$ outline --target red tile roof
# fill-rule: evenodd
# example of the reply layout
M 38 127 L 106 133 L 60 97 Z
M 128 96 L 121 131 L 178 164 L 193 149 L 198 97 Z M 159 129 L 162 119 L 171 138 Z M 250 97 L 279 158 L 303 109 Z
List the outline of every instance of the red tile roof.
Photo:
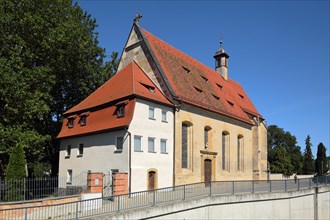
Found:
M 224 80 L 219 73 L 196 60 L 161 40 L 156 37 L 147 31 L 138 26 L 139 29 L 143 36 L 147 46 L 151 50 L 151 54 L 160 68 L 161 73 L 169 85 L 173 98 L 189 104 L 213 111 L 245 122 L 251 124 L 248 114 L 259 117 L 261 116 L 241 86 L 232 80 L 228 79 L 228 81 Z
M 170 106 L 174 106 L 169 101 L 146 75 L 137 64 L 133 61 L 100 87 L 84 100 L 64 113 L 65 118 L 62 127 L 61 131 L 57 137 L 60 138 L 79 135 L 124 127 L 129 126 L 133 116 L 136 98 L 140 98 L 159 103 Z M 118 103 L 125 104 L 125 117 L 118 118 L 116 112 Z M 82 127 L 79 123 L 80 114 L 85 114 L 88 111 L 87 121 L 87 125 Z M 68 127 L 68 118 L 72 117 L 75 117 L 73 129 Z

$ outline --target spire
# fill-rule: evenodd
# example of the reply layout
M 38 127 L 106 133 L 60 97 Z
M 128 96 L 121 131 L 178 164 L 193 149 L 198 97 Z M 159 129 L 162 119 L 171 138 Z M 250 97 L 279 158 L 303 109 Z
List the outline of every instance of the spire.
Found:
M 215 69 L 216 71 L 220 73 L 222 77 L 226 80 L 228 80 L 228 60 L 229 56 L 223 48 L 222 46 L 223 44 L 222 34 L 220 34 L 220 47 L 216 52 L 214 56 L 216 62 Z

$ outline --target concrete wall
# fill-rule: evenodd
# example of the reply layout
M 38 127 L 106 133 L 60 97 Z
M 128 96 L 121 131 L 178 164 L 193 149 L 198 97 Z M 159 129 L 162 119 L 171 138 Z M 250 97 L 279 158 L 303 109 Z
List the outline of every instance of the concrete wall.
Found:
M 148 218 L 153 219 L 300 219 L 330 219 L 330 186 L 320 188 L 317 194 L 315 189 L 276 193 L 268 193 L 222 196 L 205 197 L 200 199 L 193 199 L 174 203 L 136 210 L 128 211 L 111 215 L 111 219 L 144 219 Z M 104 219 L 105 216 L 100 216 L 99 219 Z
M 137 99 L 133 118 L 129 130 L 131 134 L 132 141 L 131 145 L 132 173 L 131 177 L 132 179 L 132 192 L 147 190 L 148 180 L 148 171 L 153 170 L 157 173 L 156 187 L 160 188 L 172 186 L 173 162 L 173 108 L 168 107 L 143 100 Z M 134 151 L 134 135 L 141 136 L 141 151 Z M 148 137 L 155 139 L 155 152 L 148 152 Z M 166 140 L 166 153 L 162 153 L 160 147 L 160 140 L 162 139 Z M 149 119 L 149 107 L 154 108 L 155 114 L 155 120 Z M 167 110 L 167 122 L 162 122 L 162 110 Z

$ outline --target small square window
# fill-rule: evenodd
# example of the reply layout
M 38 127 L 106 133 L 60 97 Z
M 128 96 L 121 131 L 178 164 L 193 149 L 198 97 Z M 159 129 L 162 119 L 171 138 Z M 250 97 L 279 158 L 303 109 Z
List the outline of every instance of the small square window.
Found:
M 117 117 L 120 118 L 125 116 L 125 106 L 118 106 L 117 109 Z
M 73 128 L 74 126 L 74 118 L 72 117 L 73 118 L 68 118 L 68 126 L 69 128 Z
M 148 138 L 148 152 L 155 152 L 155 138 Z
M 71 154 L 71 145 L 67 145 L 66 148 L 66 153 L 65 158 L 70 158 Z
M 67 171 L 67 184 L 72 184 L 72 171 L 73 170 L 69 169 Z
M 116 140 L 116 152 L 122 152 L 123 148 L 123 144 L 124 138 L 122 137 L 117 137 Z
M 160 144 L 161 149 L 161 153 L 167 153 L 167 140 L 165 139 L 161 139 Z
M 134 151 L 142 151 L 142 146 L 141 139 L 142 141 L 142 136 L 136 136 L 135 134 L 134 139 Z
M 150 107 L 149 108 L 149 119 L 153 119 L 154 121 L 155 117 L 155 109 Z
M 78 151 L 78 156 L 80 156 L 80 158 L 83 154 L 84 145 L 83 144 L 79 144 Z
M 162 111 L 162 122 L 167 122 L 167 111 L 163 110 Z
M 87 122 L 86 118 L 87 120 L 87 115 L 81 115 L 80 118 L 79 122 L 81 126 L 85 126 Z

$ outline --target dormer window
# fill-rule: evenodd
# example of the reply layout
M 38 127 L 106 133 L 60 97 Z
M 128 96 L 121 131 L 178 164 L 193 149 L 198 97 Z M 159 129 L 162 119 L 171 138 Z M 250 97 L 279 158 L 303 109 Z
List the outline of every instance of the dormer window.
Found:
M 197 92 L 202 93 L 202 89 L 201 89 L 197 87 L 193 87 L 195 88 Z
M 216 82 L 217 87 L 221 90 L 222 90 L 223 86 L 217 83 Z
M 81 126 L 85 126 L 87 122 L 86 118 L 87 120 L 87 115 L 81 115 L 80 117 L 80 121 L 79 122 Z
M 151 92 L 154 93 L 155 91 L 155 87 L 153 86 L 148 85 L 140 82 L 143 86 Z
M 208 79 L 205 77 L 201 75 L 202 79 L 206 82 L 208 82 Z
M 240 94 L 238 94 L 242 100 L 243 98 L 244 100 L 244 96 Z
M 125 106 L 123 105 L 119 106 L 117 108 L 117 117 L 120 118 L 125 116 Z
M 231 102 L 227 100 L 228 104 L 232 107 L 234 107 L 234 103 Z
M 70 116 L 68 119 L 68 121 L 67 125 L 69 128 L 73 128 L 74 126 L 74 121 L 75 117 L 74 116 Z
M 188 67 L 182 66 L 182 67 L 188 74 L 190 71 L 190 69 L 186 68 Z
M 221 98 L 217 96 L 213 94 L 212 94 L 215 99 L 218 100 Z

